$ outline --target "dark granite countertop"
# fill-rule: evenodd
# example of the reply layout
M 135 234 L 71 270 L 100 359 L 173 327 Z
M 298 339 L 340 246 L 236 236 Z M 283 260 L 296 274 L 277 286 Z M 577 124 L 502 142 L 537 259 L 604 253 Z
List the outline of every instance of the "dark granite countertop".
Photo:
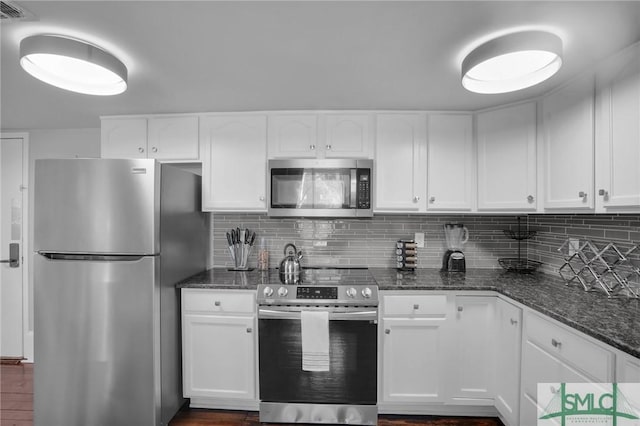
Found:
M 530 274 L 519 274 L 496 269 L 471 269 L 464 273 L 451 273 L 441 272 L 435 269 L 419 269 L 414 272 L 404 272 L 389 268 L 371 268 L 370 271 L 380 290 L 477 290 L 495 291 L 631 355 L 640 358 L 640 300 L 624 298 L 609 298 L 601 291 L 586 292 L 576 285 L 566 286 L 559 276 L 538 273 Z M 277 270 L 236 272 L 221 268 L 214 268 L 188 278 L 178 284 L 178 288 L 241 289 L 256 289 L 258 284 L 280 284 Z

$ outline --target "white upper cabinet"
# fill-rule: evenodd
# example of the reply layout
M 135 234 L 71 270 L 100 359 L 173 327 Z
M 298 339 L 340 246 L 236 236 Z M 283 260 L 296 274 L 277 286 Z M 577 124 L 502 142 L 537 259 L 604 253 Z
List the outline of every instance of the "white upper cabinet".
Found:
M 367 113 L 304 113 L 274 114 L 269 117 L 268 146 L 268 158 L 370 158 L 372 154 L 371 130 L 372 126 L 372 115 Z
M 178 117 L 154 117 L 148 119 L 148 143 L 149 157 L 160 159 L 183 160 L 195 160 L 199 158 L 198 128 L 199 121 L 197 116 L 182 116 Z
M 640 45 L 636 45 L 617 56 L 606 65 L 598 76 L 596 136 L 597 140 L 596 187 L 598 192 L 597 207 L 601 210 L 636 211 L 640 208 Z
M 205 116 L 201 118 L 200 134 L 203 153 L 203 210 L 214 211 L 266 211 L 266 136 L 267 128 L 266 115 L 221 115 L 219 116 Z
M 147 118 L 103 118 L 101 121 L 101 158 L 147 158 Z
M 425 212 L 426 205 L 426 116 L 421 114 L 388 113 L 390 114 L 378 114 L 376 120 L 375 185 L 375 191 L 374 212 Z
M 371 158 L 372 154 L 372 144 L 371 140 L 372 130 L 372 116 L 369 114 L 328 114 L 324 117 L 325 141 L 323 148 L 325 157 L 330 158 Z
M 269 158 L 315 158 L 318 154 L 318 139 L 317 135 L 318 123 L 318 118 L 316 114 L 293 114 L 291 115 L 274 115 L 269 117 L 268 130 L 268 152 Z
M 543 157 L 545 209 L 593 209 L 595 197 L 594 190 L 594 80 L 593 75 L 587 74 L 545 97 L 542 102 L 543 126 Z
M 439 114 L 428 115 L 427 156 L 427 210 L 471 211 L 473 199 L 472 184 L 475 170 L 472 162 L 474 161 L 472 115 Z
M 477 114 L 478 176 L 478 210 L 501 210 L 530 211 L 536 209 L 536 103 L 528 103 Z
M 155 117 L 106 117 L 101 120 L 101 152 L 102 158 L 152 158 L 165 161 L 197 161 L 199 157 L 198 128 L 198 116 L 157 116 Z

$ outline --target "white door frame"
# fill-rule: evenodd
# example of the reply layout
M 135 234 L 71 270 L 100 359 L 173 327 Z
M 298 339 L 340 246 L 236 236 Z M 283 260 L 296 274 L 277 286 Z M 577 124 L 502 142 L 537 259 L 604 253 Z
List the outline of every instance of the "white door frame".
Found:
M 22 235 L 21 260 L 23 271 L 22 277 L 23 311 L 23 319 L 22 323 L 23 335 L 23 356 L 26 362 L 33 362 L 34 355 L 33 348 L 34 344 L 33 329 L 33 316 L 32 312 L 33 300 L 32 282 L 30 270 L 30 263 L 32 256 L 30 246 L 30 235 L 29 182 L 29 134 L 25 132 L 18 132 L 14 133 L 0 133 L 0 138 L 5 138 L 22 139 L 23 160 L 22 177 L 23 186 L 22 189 Z

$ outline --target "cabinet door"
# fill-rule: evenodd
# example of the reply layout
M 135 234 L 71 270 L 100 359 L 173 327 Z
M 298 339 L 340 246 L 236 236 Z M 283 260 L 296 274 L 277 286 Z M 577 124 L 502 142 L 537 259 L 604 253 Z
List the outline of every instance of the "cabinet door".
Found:
M 203 210 L 218 211 L 266 211 L 266 116 L 210 116 L 201 118 L 200 134 L 203 153 Z
M 318 150 L 317 130 L 318 126 L 318 117 L 314 114 L 300 114 L 298 115 L 274 115 L 269 117 L 268 144 L 268 152 L 269 158 L 313 158 L 317 156 Z
M 474 173 L 473 159 L 474 157 L 472 127 L 472 115 L 429 115 L 428 121 L 427 154 L 427 210 L 452 210 L 467 211 L 472 209 L 472 185 Z
M 149 118 L 148 123 L 148 157 L 163 160 L 198 160 L 199 156 L 198 123 L 198 116 L 181 116 L 179 117 L 157 117 Z
M 597 172 L 598 205 L 606 209 L 613 208 L 640 208 L 640 118 L 640 47 L 635 46 L 614 62 L 615 71 L 608 70 L 599 86 L 598 94 L 597 137 Z
M 372 142 L 371 138 L 372 132 L 372 116 L 368 114 L 328 114 L 325 118 L 325 134 L 324 155 L 328 158 L 371 158 L 372 152 Z
M 497 323 L 496 329 L 497 335 L 495 353 L 496 373 L 495 406 L 509 425 L 518 425 L 520 398 L 519 399 L 520 381 L 522 322 L 522 309 L 511 304 L 501 299 L 497 299 L 496 303 L 497 311 Z
M 101 158 L 147 158 L 147 118 L 110 118 L 101 120 Z
M 524 211 L 536 209 L 536 103 L 530 103 L 478 114 L 477 119 L 478 163 L 478 210 L 517 210 Z
M 185 397 L 201 397 L 243 399 L 256 399 L 256 377 L 255 358 L 256 348 L 254 335 L 255 325 L 255 317 L 233 316 L 183 315 L 183 388 Z
M 548 96 L 542 101 L 545 181 L 545 199 L 544 208 L 549 209 L 594 209 L 594 81 L 592 76 L 584 76 Z
M 535 343 L 527 340 L 523 346 L 522 373 L 521 418 L 520 424 L 525 425 L 533 425 L 537 424 L 538 411 L 537 390 L 539 383 L 559 384 L 560 383 L 598 383 L 597 379 L 588 376 L 583 373 L 577 371 L 549 353 Z M 544 410 L 544 403 L 540 402 L 543 406 L 539 408 Z M 554 387 L 557 391 L 557 386 L 549 385 Z
M 382 400 L 386 402 L 444 402 L 444 386 L 448 378 L 445 369 L 448 349 L 446 343 L 446 318 L 402 318 L 384 319 L 382 341 L 383 350 L 382 373 Z
M 450 364 L 451 377 L 450 381 L 452 401 L 468 404 L 470 399 L 487 399 L 493 405 L 493 397 L 495 334 L 495 297 L 491 296 L 482 297 L 476 296 L 457 296 L 455 300 L 456 309 L 455 324 L 455 331 L 452 335 L 453 341 Z
M 376 119 L 375 189 L 375 212 L 417 212 L 426 210 L 426 116 L 421 114 L 379 114 Z

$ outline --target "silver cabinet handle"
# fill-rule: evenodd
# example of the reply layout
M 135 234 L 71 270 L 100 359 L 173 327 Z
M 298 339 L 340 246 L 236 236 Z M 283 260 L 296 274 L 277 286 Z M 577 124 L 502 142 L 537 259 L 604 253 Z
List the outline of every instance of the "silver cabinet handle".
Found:
M 458 312 L 462 312 L 463 310 L 463 306 L 458 306 L 457 309 Z
M 419 196 L 414 196 L 413 200 L 415 203 L 419 202 L 420 198 Z
M 434 196 L 433 196 L 429 198 L 429 202 L 432 203 L 434 203 L 436 199 Z
M 251 327 L 247 327 L 249 328 L 246 328 L 246 332 L 248 333 L 252 333 L 252 331 L 253 331 Z
M 389 329 L 385 329 L 385 334 L 387 334 L 387 335 L 391 333 L 391 330 Z
M 19 243 L 10 243 L 9 246 L 9 259 L 6 259 L 0 260 L 0 263 L 8 263 L 10 268 L 15 268 L 19 267 L 20 263 L 19 258 Z
M 608 191 L 604 190 L 605 189 L 600 189 L 598 192 L 599 195 L 602 196 L 607 197 L 608 195 Z
M 315 144 L 311 144 L 310 146 L 310 150 L 314 150 L 316 149 L 316 145 Z
M 554 338 L 552 338 L 551 342 L 552 346 L 556 348 L 560 348 L 562 344 L 562 343 Z
M 158 150 L 156 147 L 152 147 L 152 152 L 156 153 Z
M 214 304 L 216 306 L 221 306 L 221 302 L 219 301 L 215 301 Z
M 419 304 L 414 304 L 413 307 L 414 310 L 418 310 L 419 308 Z
M 265 199 L 265 197 L 264 196 L 260 196 L 259 199 L 259 201 L 264 201 Z
M 530 203 L 532 203 L 535 199 L 533 195 L 528 195 L 527 197 L 527 201 Z
M 510 321 L 511 325 L 515 325 L 518 324 L 518 321 L 513 319 L 510 319 Z
M 587 193 L 583 191 L 580 191 L 578 195 L 579 197 L 584 199 L 585 198 L 587 197 Z
M 332 145 L 328 144 L 327 146 L 326 144 L 326 149 L 329 150 L 333 149 L 332 148 Z
M 145 148 L 139 147 L 138 149 L 139 153 L 144 153 L 145 150 L 143 149 Z

